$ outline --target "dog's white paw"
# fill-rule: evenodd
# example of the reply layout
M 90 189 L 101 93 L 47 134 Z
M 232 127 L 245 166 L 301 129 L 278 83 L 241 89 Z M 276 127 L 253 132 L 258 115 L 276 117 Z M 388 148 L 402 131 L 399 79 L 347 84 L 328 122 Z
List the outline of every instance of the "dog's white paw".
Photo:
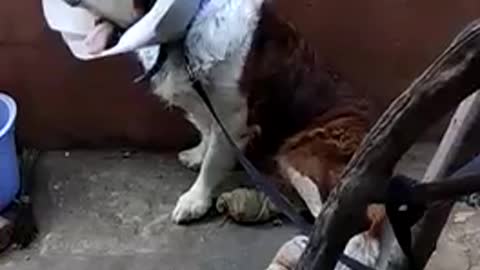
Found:
M 211 206 L 212 204 L 212 199 L 210 195 L 198 190 L 192 188 L 187 192 L 181 195 L 177 202 L 176 206 L 172 214 L 172 221 L 178 224 L 188 222 L 199 218 L 205 215 Z
M 178 154 L 178 160 L 185 166 L 193 170 L 198 170 L 202 164 L 206 149 L 205 145 L 206 144 L 202 142 L 197 146 L 193 148 L 186 150 L 183 151 Z

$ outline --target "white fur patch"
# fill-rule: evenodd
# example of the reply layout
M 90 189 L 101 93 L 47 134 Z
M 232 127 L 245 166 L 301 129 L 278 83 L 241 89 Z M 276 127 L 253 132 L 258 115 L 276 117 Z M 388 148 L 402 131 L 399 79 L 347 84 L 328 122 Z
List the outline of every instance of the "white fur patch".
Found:
M 190 149 L 185 150 L 179 153 L 178 155 L 178 159 L 182 164 L 188 168 L 195 170 L 197 170 L 201 165 L 203 161 L 208 145 L 208 139 L 206 139 L 202 138 L 201 142 L 196 146 Z
M 161 47 L 160 45 L 154 45 L 156 46 L 144 47 L 146 48 L 137 49 L 135 52 L 142 65 L 145 70 L 148 70 L 152 68 L 155 63 L 160 51 Z
M 218 63 L 223 61 L 237 53 L 241 47 L 250 46 L 252 35 L 257 26 L 260 10 L 263 0 L 210 0 L 195 18 L 186 40 L 186 49 L 193 73 L 197 73 L 208 74 L 209 70 Z
M 186 38 L 186 48 L 189 61 L 203 85 L 214 106 L 217 113 L 232 137 L 239 147 L 243 148 L 248 138 L 247 122 L 248 112 L 246 99 L 240 92 L 238 82 L 242 74 L 245 60 L 248 55 L 260 8 L 260 0 L 209 0 L 194 21 L 191 29 Z M 211 115 L 191 85 L 184 67 L 184 60 L 181 49 L 177 48 L 169 52 L 169 56 L 162 70 L 154 79 L 156 86 L 154 93 L 160 96 L 173 105 L 178 106 L 185 110 L 201 133 L 204 139 L 198 147 L 180 154 L 179 158 L 186 164 L 200 163 L 204 142 L 206 146 L 200 171 L 195 182 L 190 189 L 183 195 L 179 199 L 172 215 L 174 222 L 185 222 L 202 217 L 207 211 L 211 204 L 213 191 L 225 178 L 236 162 L 233 150 L 226 140 L 222 132 L 213 120 Z
M 190 114 L 187 118 L 197 129 L 201 135 L 201 140 L 199 144 L 191 149 L 185 150 L 179 153 L 178 158 L 181 163 L 185 166 L 192 169 L 197 170 L 201 166 L 210 142 L 211 122 L 209 117 L 201 117 Z
M 314 181 L 308 177 L 302 174 L 292 166 L 288 162 L 284 160 L 280 160 L 279 165 L 280 165 L 280 169 L 285 177 L 287 177 L 290 182 L 303 200 L 309 209 L 311 213 L 314 217 L 317 217 L 321 211 L 323 207 L 323 202 L 318 188 Z
M 201 184 L 195 184 L 191 187 L 189 191 L 180 196 L 174 209 L 172 214 L 172 218 L 175 223 L 179 223 L 188 221 L 196 219 L 204 215 L 208 210 L 212 204 L 212 200 L 210 192 L 206 190 L 204 190 L 205 186 Z

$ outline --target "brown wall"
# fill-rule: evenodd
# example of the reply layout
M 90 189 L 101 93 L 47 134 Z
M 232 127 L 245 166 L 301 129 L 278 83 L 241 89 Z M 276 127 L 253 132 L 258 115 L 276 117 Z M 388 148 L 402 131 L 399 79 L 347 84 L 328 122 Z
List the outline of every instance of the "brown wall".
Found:
M 383 103 L 393 98 L 411 83 L 412 79 L 419 75 L 450 42 L 455 35 L 468 23 L 480 16 L 480 2 L 475 0 L 445 0 L 441 1 L 433 0 L 366 0 L 362 1 L 344 0 L 295 0 L 296 5 L 288 4 L 294 2 L 287 0 L 277 0 L 285 17 L 305 18 L 297 26 L 300 31 L 321 50 L 322 54 L 357 85 L 375 94 Z
M 305 18 L 296 21 L 298 30 L 304 34 L 321 52 L 323 56 L 348 78 L 352 83 L 373 95 L 382 106 L 387 106 L 389 102 L 405 89 L 448 45 L 457 33 L 470 22 L 480 17 L 480 1 L 472 0 L 445 0 L 441 1 L 433 0 L 366 0 L 362 1 L 344 0 L 276 0 L 286 18 Z M 427 138 L 438 138 L 449 118 L 447 118 L 429 132 Z
M 4 2 L 0 11 L 0 88 L 8 90 L 18 101 L 20 108 L 18 124 L 22 141 L 39 146 L 52 148 L 76 145 L 111 145 L 119 142 L 158 148 L 183 145 L 191 139 L 192 131 L 177 113 L 166 112 L 160 102 L 147 95 L 145 87 L 131 85 L 131 79 L 141 70 L 133 58 L 122 57 L 87 63 L 74 60 L 57 36 L 46 28 L 40 9 L 40 1 L 18 0 Z M 320 50 L 322 54 L 356 85 L 373 93 L 381 104 L 385 105 L 401 91 L 433 60 L 464 25 L 480 14 L 480 2 L 473 0 L 399 0 L 395 1 L 375 0 L 354 1 L 350 0 L 277 0 L 285 15 L 311 19 L 304 21 L 297 26 Z M 296 2 L 293 8 L 288 3 Z
M 119 143 L 128 143 L 158 148 L 181 146 L 191 139 L 192 131 L 177 113 L 167 112 L 156 98 L 149 96 L 145 85 L 137 87 L 130 82 L 142 70 L 133 57 L 121 57 L 86 63 L 75 60 L 70 54 L 56 33 L 49 31 L 44 21 L 39 0 L 17 0 L 4 2 L 0 11 L 0 89 L 6 90 L 17 100 L 19 107 L 18 127 L 21 141 L 29 144 L 47 148 L 92 145 L 115 145 Z

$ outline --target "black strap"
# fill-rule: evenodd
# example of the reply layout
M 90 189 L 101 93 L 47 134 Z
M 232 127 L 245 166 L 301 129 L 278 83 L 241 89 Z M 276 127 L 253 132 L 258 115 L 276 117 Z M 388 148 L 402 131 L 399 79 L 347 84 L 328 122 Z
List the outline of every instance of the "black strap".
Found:
M 416 264 L 412 252 L 412 240 L 411 229 L 423 216 L 426 210 L 426 204 L 419 204 L 414 202 L 411 195 L 415 186 L 416 180 L 402 176 L 395 176 L 389 182 L 385 203 L 387 215 L 391 223 L 394 234 L 403 252 L 409 260 L 411 270 L 416 268 Z M 200 97 L 221 129 L 228 142 L 234 151 L 235 155 L 245 170 L 251 183 L 265 193 L 268 198 L 278 207 L 280 211 L 292 221 L 302 233 L 309 235 L 314 225 L 296 211 L 291 204 L 271 182 L 266 180 L 266 176 L 259 172 L 238 147 L 221 121 L 200 81 L 194 75 L 188 63 L 188 59 L 184 53 L 185 65 L 186 69 L 193 88 Z M 140 80 L 143 81 L 154 75 L 162 66 L 167 56 L 168 52 L 168 48 L 162 48 L 155 64 Z M 339 261 L 352 269 L 359 270 L 375 270 L 342 253 L 339 258 Z M 478 173 L 480 170 L 480 156 L 473 160 L 456 172 L 453 177 L 466 172 L 474 172 Z
M 258 188 L 265 193 L 274 204 L 303 232 L 301 233 L 309 234 L 314 224 L 308 222 L 305 218 L 296 211 L 289 201 L 285 199 L 275 186 L 268 181 L 266 181 L 264 176 L 259 172 L 238 147 L 223 124 L 215 110 L 207 94 L 202 86 L 200 81 L 195 78 L 187 63 L 186 67 L 193 87 L 207 107 L 224 134 L 228 142 L 232 147 L 237 158 L 245 170 L 249 177 L 249 180 Z
M 411 229 L 423 216 L 427 208 L 426 203 L 419 204 L 412 199 L 412 195 L 415 185 L 419 181 L 403 176 L 394 176 L 390 181 L 386 194 L 386 200 L 383 201 L 386 207 L 387 215 L 391 223 L 394 234 L 402 250 L 408 259 L 409 263 L 410 269 L 417 269 L 414 257 L 412 253 L 412 238 Z M 238 147 L 218 116 L 210 100 L 201 83 L 194 75 L 188 63 L 187 57 L 185 55 L 185 66 L 193 87 L 207 107 L 224 134 L 228 142 L 232 147 L 237 158 L 247 173 L 252 184 L 264 192 L 275 205 L 305 234 L 310 234 L 314 224 L 309 222 L 301 215 L 296 211 L 289 201 L 285 199 L 275 186 L 262 175 L 248 159 Z M 339 261 L 352 269 L 359 270 L 375 270 L 374 268 L 367 266 L 344 254 L 340 254 Z M 462 174 L 474 172 L 478 174 L 480 171 L 480 156 L 478 156 L 451 176 L 456 177 Z
M 374 268 L 367 266 L 352 258 L 344 254 L 341 254 L 339 258 L 339 261 L 343 264 L 355 270 L 375 270 Z
M 417 266 L 412 250 L 412 234 L 411 229 L 424 215 L 427 208 L 425 204 L 421 204 L 415 203 L 412 196 L 414 187 L 418 181 L 408 177 L 399 175 L 392 178 L 388 186 L 387 193 L 387 200 L 385 204 L 387 216 L 390 221 L 394 235 L 401 249 L 407 258 L 409 263 L 409 269 L 416 270 Z
M 312 231 L 313 224 L 309 222 L 301 215 L 297 212 L 287 199 L 284 198 L 281 193 L 271 182 L 266 180 L 264 175 L 258 171 L 238 147 L 221 121 L 201 83 L 193 74 L 187 62 L 186 63 L 186 68 L 193 87 L 207 107 L 224 134 L 227 140 L 233 149 L 236 156 L 248 175 L 251 182 L 254 185 L 267 195 L 272 202 L 294 223 L 301 232 L 307 235 Z M 339 258 L 340 262 L 354 270 L 375 270 L 342 253 Z
M 385 203 L 387 215 L 389 219 L 396 239 L 401 249 L 408 260 L 410 269 L 416 270 L 420 268 L 413 255 L 412 244 L 412 227 L 424 216 L 427 209 L 427 204 L 433 202 L 424 201 L 420 203 L 418 199 L 414 198 L 415 189 L 426 184 L 405 176 L 398 175 L 393 177 L 390 181 L 387 191 Z M 446 181 L 454 181 L 466 176 L 475 175 L 479 175 L 480 169 L 480 154 L 450 175 Z M 476 192 L 477 185 L 471 185 L 461 192 L 466 194 Z M 480 180 L 473 177 L 465 180 L 465 182 L 477 181 Z M 455 196 L 455 191 L 451 193 Z

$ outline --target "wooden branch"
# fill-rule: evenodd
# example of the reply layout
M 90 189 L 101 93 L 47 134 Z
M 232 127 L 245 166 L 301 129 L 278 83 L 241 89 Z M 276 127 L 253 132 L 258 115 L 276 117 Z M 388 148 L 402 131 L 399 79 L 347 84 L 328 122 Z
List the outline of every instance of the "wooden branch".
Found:
M 480 172 L 476 173 L 469 173 L 459 177 L 447 178 L 440 178 L 431 183 L 419 183 L 413 186 L 408 197 L 402 202 L 401 200 L 399 203 L 409 204 L 409 203 L 428 206 L 428 207 L 441 201 L 447 201 L 456 200 L 461 197 L 475 193 L 480 192 Z M 370 203 L 380 204 L 388 203 L 388 194 L 381 194 L 381 196 L 375 199 Z M 480 165 L 477 159 L 476 166 Z
M 480 106 L 480 94 L 478 91 L 469 97 L 460 104 L 452 118 L 439 146 L 423 178 L 423 182 L 428 183 L 435 181 L 439 181 L 445 174 L 446 170 L 457 157 L 463 142 L 478 113 Z M 391 270 L 408 269 L 408 265 L 406 259 L 402 251 L 396 242 L 391 229 L 385 228 L 383 236 L 384 241 L 382 244 L 382 253 L 378 270 L 386 269 Z M 431 231 L 438 231 L 438 228 L 442 229 L 449 215 L 451 208 L 451 202 L 445 202 L 447 203 L 438 205 L 431 211 L 427 213 L 427 216 L 436 215 L 436 229 Z M 436 242 L 436 238 L 429 246 L 433 248 Z M 422 266 L 424 260 L 417 258 Z M 439 212 L 435 215 L 432 211 Z M 386 223 L 386 228 L 390 225 Z
M 358 221 L 362 219 L 369 201 L 374 195 L 385 191 L 392 171 L 397 162 L 427 128 L 456 106 L 465 98 L 480 87 L 480 78 L 478 74 L 480 67 L 480 37 L 479 22 L 475 22 L 464 30 L 447 49 L 401 96 L 397 98 L 379 120 L 366 137 L 342 175 L 342 183 L 330 196 L 323 210 L 316 221 L 315 229 L 310 236 L 310 241 L 296 268 L 300 270 L 314 269 L 329 270 L 333 269 L 348 240 L 354 235 L 360 232 L 361 225 L 351 221 Z
M 423 181 L 426 182 L 432 182 L 438 179 L 445 178 L 447 170 L 457 155 L 459 150 L 472 126 L 477 119 L 480 111 L 480 92 L 477 91 L 462 102 L 459 106 L 452 118 L 439 146 L 424 176 Z
M 480 92 L 476 92 L 460 104 L 452 119 L 448 128 L 424 176 L 423 182 L 428 183 L 440 181 L 446 176 L 446 171 L 453 161 L 457 158 L 460 147 L 462 146 L 467 135 L 478 116 L 480 112 Z M 425 218 L 415 227 L 414 232 L 413 253 L 417 261 L 422 268 L 427 264 L 434 250 L 439 237 L 447 221 L 454 204 L 452 201 L 447 201 L 428 211 Z M 395 245 L 391 253 L 390 259 L 387 266 L 388 270 L 408 270 L 408 262 L 399 247 Z M 462 185 L 460 184 L 452 187 L 451 190 L 455 189 Z
M 473 175 L 468 175 L 457 178 L 449 179 L 447 180 L 439 178 L 435 183 L 430 183 L 420 184 L 414 188 L 412 196 L 413 198 L 413 202 L 420 204 L 431 204 L 439 201 L 443 201 L 456 200 L 460 197 L 468 195 L 475 193 L 480 192 L 480 176 L 477 174 Z

